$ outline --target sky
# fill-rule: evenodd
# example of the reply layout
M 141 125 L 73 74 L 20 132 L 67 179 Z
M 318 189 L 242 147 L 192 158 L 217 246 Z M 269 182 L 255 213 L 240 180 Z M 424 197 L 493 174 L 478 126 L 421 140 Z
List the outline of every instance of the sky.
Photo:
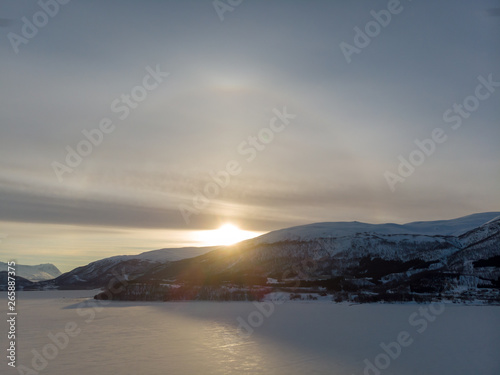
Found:
M 3 0 L 0 15 L 0 258 L 26 264 L 53 263 L 63 271 L 109 256 L 170 247 L 209 245 L 196 235 L 229 223 L 256 234 L 291 226 L 328 221 L 359 221 L 375 223 L 449 219 L 474 213 L 500 210 L 500 126 L 500 0 L 458 1 L 305 1 L 223 0 L 219 1 L 45 0 L 38 1 Z

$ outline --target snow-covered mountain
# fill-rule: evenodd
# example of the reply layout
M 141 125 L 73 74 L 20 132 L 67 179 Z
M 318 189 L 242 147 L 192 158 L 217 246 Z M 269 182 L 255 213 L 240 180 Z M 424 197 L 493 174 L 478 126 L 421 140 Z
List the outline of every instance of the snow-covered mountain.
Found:
M 490 212 L 470 215 L 456 219 L 433 221 L 422 221 L 405 224 L 369 224 L 355 221 L 353 222 L 332 222 L 316 223 L 277 230 L 263 235 L 252 240 L 254 244 L 263 243 L 273 243 L 285 241 L 308 241 L 320 238 L 338 238 L 357 235 L 363 233 L 367 234 L 390 235 L 418 235 L 431 236 L 435 235 L 444 236 L 458 236 L 486 223 L 500 218 L 500 212 Z
M 216 249 L 216 247 L 189 247 L 185 248 L 180 248 L 153 250 L 136 255 L 122 255 L 105 258 L 75 269 L 61 275 L 54 280 L 46 283 L 40 283 L 44 287 L 68 288 L 72 289 L 79 288 L 90 288 L 107 286 L 111 280 L 131 279 L 135 278 L 153 269 L 159 265 L 187 258 L 195 257 Z
M 268 279 L 276 280 L 282 286 L 298 281 L 310 285 L 329 285 L 342 291 L 355 290 L 361 293 L 390 293 L 395 294 L 473 292 L 485 298 L 498 298 L 500 285 L 500 212 L 491 212 L 466 216 L 458 219 L 404 224 L 369 224 L 356 222 L 320 223 L 278 230 L 224 249 L 217 249 L 201 256 L 161 265 L 145 273 L 136 281 L 151 283 L 176 283 L 182 285 L 265 285 Z
M 400 299 L 425 293 L 429 296 L 458 294 L 487 301 L 500 301 L 500 211 L 470 215 L 456 219 L 402 224 L 371 224 L 352 222 L 317 223 L 278 230 L 231 246 L 155 250 L 136 255 L 110 257 L 77 268 L 50 281 L 38 283 L 41 288 L 82 288 L 113 287 L 116 283 L 127 286 L 127 297 L 141 295 L 143 286 L 163 285 L 154 292 L 161 296 L 161 288 L 170 285 L 179 292 L 175 298 L 205 298 L 209 296 L 225 294 L 220 291 L 231 286 L 250 289 L 260 287 L 282 290 L 290 287 L 325 288 L 332 293 L 353 293 L 361 299 L 373 296 Z M 205 288 L 215 288 L 219 292 L 207 292 Z M 240 293 L 236 298 L 247 298 Z
M 388 260 L 398 260 L 405 261 L 417 258 L 426 261 L 432 261 L 446 257 L 496 232 L 500 216 L 500 212 L 491 212 L 471 215 L 457 219 L 425 222 L 416 222 L 402 225 L 394 224 L 369 224 L 357 222 L 342 222 L 320 223 L 294 227 L 275 231 L 241 243 L 234 247 L 242 246 L 255 248 L 252 253 L 260 259 L 301 256 L 312 260 L 328 257 L 347 259 L 367 256 L 371 258 L 378 257 Z
M 61 275 L 60 271 L 57 267 L 52 264 L 26 265 L 16 264 L 16 275 L 26 279 L 33 282 L 53 279 Z M 7 271 L 7 263 L 0 262 L 0 271 Z

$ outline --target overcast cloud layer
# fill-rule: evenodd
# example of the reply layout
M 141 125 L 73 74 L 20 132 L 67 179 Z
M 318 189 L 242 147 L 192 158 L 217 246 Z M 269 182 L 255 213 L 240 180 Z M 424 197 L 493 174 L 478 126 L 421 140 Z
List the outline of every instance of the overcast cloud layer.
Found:
M 11 32 L 23 37 L 24 16 L 29 20 L 42 8 L 34 1 L 4 0 L 0 12 L 0 220 L 11 232 L 2 245 L 2 256 L 9 257 L 14 250 L 30 261 L 51 261 L 50 245 L 33 235 L 27 251 L 13 236 L 37 225 L 53 228 L 52 241 L 57 242 L 61 232 L 83 226 L 138 230 L 195 230 L 216 228 L 221 222 L 232 221 L 249 230 L 265 231 L 318 221 L 400 222 L 451 218 L 478 212 L 500 210 L 499 190 L 500 174 L 499 121 L 500 87 L 482 100 L 456 130 L 442 118 L 445 112 L 476 92 L 480 76 L 500 83 L 500 32 L 499 1 L 402 1 L 386 27 L 347 62 L 340 45 L 344 42 L 354 46 L 355 26 L 363 30 L 373 18 L 369 11 L 387 9 L 388 1 L 244 1 L 219 17 L 211 1 L 72 1 L 60 8 L 34 36 L 13 48 Z M 448 138 L 409 175 L 389 189 L 384 172 L 398 173 L 399 155 L 407 159 L 416 148 L 415 141 L 430 138 L 435 128 L 442 128 Z M 71 171 L 58 178 L 53 162 L 65 164 L 68 146 L 74 149 L 85 138 L 81 131 L 95 129 L 107 117 L 115 128 Z M 193 197 L 211 181 L 210 173 L 224 170 L 231 159 L 239 163 L 241 170 L 207 205 L 186 222 L 178 207 L 193 207 Z M 257 135 L 283 109 L 296 116 L 251 160 L 237 148 L 251 136 Z M 169 73 L 127 116 L 112 109 L 113 102 L 143 83 L 143 78 L 156 68 Z M 113 254 L 126 245 L 118 242 L 108 251 Z

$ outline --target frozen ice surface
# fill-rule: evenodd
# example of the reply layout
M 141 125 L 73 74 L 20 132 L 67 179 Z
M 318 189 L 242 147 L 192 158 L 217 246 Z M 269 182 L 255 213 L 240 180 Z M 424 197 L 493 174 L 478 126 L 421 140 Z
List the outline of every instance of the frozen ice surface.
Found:
M 383 304 L 355 305 L 320 302 L 295 302 L 256 304 L 249 302 L 110 302 L 105 306 L 89 298 L 95 291 L 18 292 L 17 357 L 18 370 L 7 367 L 5 356 L 0 360 L 1 374 L 18 374 L 19 364 L 33 369 L 34 353 L 54 355 L 50 350 L 52 342 L 48 335 L 62 332 L 68 323 L 73 323 L 81 330 L 77 336 L 71 337 L 64 349 L 58 349 L 55 358 L 47 360 L 46 367 L 38 373 L 47 375 L 174 374 L 320 374 L 341 375 L 364 374 L 367 360 L 373 363 L 379 355 L 379 364 L 385 366 L 381 343 L 388 344 L 396 340 L 401 332 L 406 331 L 413 342 L 402 350 L 379 374 L 418 375 L 500 374 L 500 307 L 445 305 L 441 314 L 433 314 L 428 305 L 389 305 Z M 6 320 L 1 319 L 2 347 L 6 347 Z M 426 308 L 427 318 L 419 313 L 419 308 Z M 35 365 L 44 366 L 39 357 Z M 365 374 L 377 374 L 372 369 Z

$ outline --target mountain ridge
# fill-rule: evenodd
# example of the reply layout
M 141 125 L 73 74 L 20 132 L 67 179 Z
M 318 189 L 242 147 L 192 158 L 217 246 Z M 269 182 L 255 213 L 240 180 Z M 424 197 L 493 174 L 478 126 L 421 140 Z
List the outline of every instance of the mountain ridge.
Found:
M 429 235 L 433 234 L 450 235 L 456 236 L 483 224 L 500 217 L 500 212 L 486 212 L 473 214 L 453 219 L 428 221 L 417 221 L 404 224 L 389 223 L 377 224 L 366 223 L 357 221 L 345 222 L 327 222 L 313 223 L 276 230 L 247 241 L 255 241 L 278 242 L 279 236 L 284 234 L 300 237 L 301 232 L 306 232 L 307 236 L 301 237 L 303 239 L 313 236 L 317 238 L 318 234 L 329 235 L 325 230 L 335 230 L 337 237 L 341 235 L 350 235 L 356 232 L 369 232 L 380 233 L 403 234 L 422 234 Z M 439 231 L 433 230 L 429 226 L 438 227 Z M 449 229 L 443 231 L 443 228 Z M 283 240 L 288 238 L 280 238 Z
M 109 292 L 110 285 L 118 283 L 125 286 L 125 292 L 112 297 L 118 299 L 234 299 L 252 299 L 250 291 L 260 290 L 258 298 L 278 290 L 285 291 L 291 296 L 305 290 L 312 294 L 329 293 L 332 299 L 365 302 L 379 298 L 399 300 L 426 298 L 431 299 L 442 295 L 452 299 L 475 299 L 500 304 L 500 268 L 497 261 L 500 256 L 500 212 L 486 212 L 449 220 L 421 221 L 404 224 L 371 224 L 356 222 L 333 222 L 315 223 L 281 229 L 229 246 L 216 246 L 200 248 L 183 248 L 154 250 L 135 255 L 119 255 L 101 259 L 63 274 L 53 280 L 36 283 L 36 287 L 43 289 L 52 288 L 62 289 L 103 288 Z M 155 292 L 148 291 L 153 285 Z
M 47 288 L 73 289 L 80 288 L 86 289 L 102 287 L 108 284 L 110 281 L 119 277 L 126 279 L 138 277 L 146 272 L 163 263 L 181 260 L 187 257 L 194 257 L 216 249 L 212 246 L 210 247 L 201 247 L 167 248 L 143 252 L 135 255 L 117 255 L 97 260 L 86 265 L 78 267 L 61 275 L 53 280 L 48 281 L 40 284 L 40 287 Z
M 32 282 L 42 281 L 47 280 L 53 279 L 57 277 L 62 274 L 60 270 L 54 265 L 50 263 L 43 263 L 45 264 L 33 265 L 28 265 L 16 264 L 15 268 L 17 275 Z M 8 264 L 4 262 L 0 262 L 0 270 L 7 270 Z
M 378 298 L 400 300 L 426 298 L 430 300 L 442 295 L 452 299 L 476 299 L 490 303 L 500 302 L 500 268 L 495 265 L 496 257 L 500 257 L 500 219 L 497 211 L 448 220 L 427 222 L 415 222 L 404 225 L 369 224 L 348 222 L 332 223 L 318 223 L 279 230 L 224 248 L 216 249 L 200 256 L 159 265 L 130 282 L 141 291 L 128 289 L 123 298 L 137 298 L 149 295 L 144 286 L 155 285 L 156 299 L 215 298 L 249 298 L 248 290 L 268 291 L 285 290 L 294 295 L 303 288 L 310 287 L 309 292 L 318 293 L 320 287 L 327 288 L 334 298 L 344 300 L 372 301 Z M 232 296 L 235 287 L 239 292 Z M 275 280 L 271 286 L 268 281 Z M 289 285 L 296 285 L 295 290 Z

